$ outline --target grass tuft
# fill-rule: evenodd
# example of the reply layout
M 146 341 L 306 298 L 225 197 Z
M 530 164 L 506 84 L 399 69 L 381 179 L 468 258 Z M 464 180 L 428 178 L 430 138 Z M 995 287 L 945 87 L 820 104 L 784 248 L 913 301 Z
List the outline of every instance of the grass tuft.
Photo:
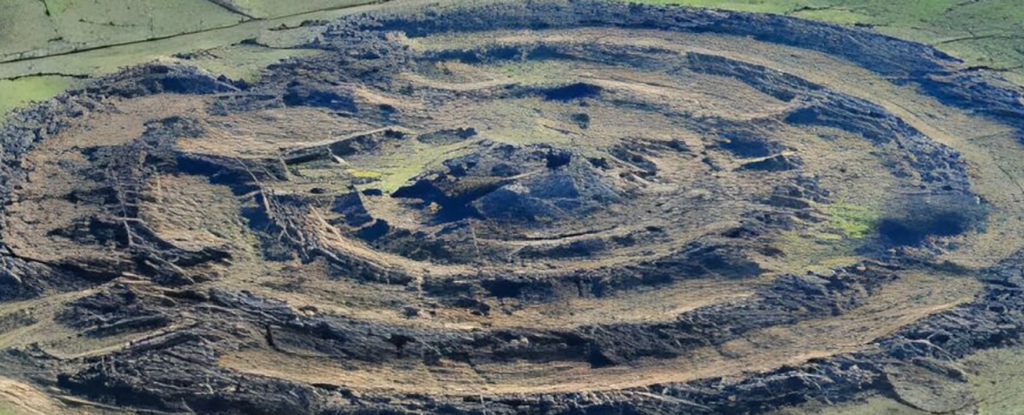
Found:
M 856 239 L 861 239 L 870 235 L 876 228 L 881 218 L 881 214 L 876 210 L 868 206 L 855 204 L 844 202 L 839 202 L 828 206 L 827 210 L 830 217 L 829 225 L 838 230 L 846 237 Z

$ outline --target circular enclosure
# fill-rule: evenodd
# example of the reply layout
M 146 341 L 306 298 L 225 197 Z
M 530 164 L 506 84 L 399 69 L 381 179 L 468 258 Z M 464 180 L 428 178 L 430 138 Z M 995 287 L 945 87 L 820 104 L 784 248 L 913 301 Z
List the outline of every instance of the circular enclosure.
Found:
M 323 53 L 272 65 L 258 82 L 235 82 L 182 66 L 154 64 L 125 71 L 20 115 L 0 132 L 4 149 L 0 298 L 32 313 L 31 321 L 0 320 L 21 329 L 19 338 L 0 338 L 4 365 L 41 372 L 27 381 L 107 405 L 170 412 L 273 414 L 392 413 L 760 413 L 808 402 L 840 402 L 881 394 L 926 411 L 951 412 L 974 404 L 959 388 L 954 362 L 974 351 L 1014 340 L 1021 329 L 1017 271 L 1022 190 L 1002 160 L 1021 154 L 1022 103 L 1016 91 L 931 49 L 868 32 L 784 17 L 582 1 L 538 1 L 401 9 L 352 17 L 319 27 L 309 44 Z

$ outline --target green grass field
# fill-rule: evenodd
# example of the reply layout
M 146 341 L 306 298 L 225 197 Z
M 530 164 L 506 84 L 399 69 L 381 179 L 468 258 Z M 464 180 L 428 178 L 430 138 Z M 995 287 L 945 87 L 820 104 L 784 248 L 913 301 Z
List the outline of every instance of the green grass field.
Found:
M 0 80 L 0 115 L 28 103 L 45 100 L 76 84 L 76 79 L 57 76 L 34 76 L 12 80 Z
M 843 24 L 868 25 L 885 34 L 932 45 L 973 65 L 989 67 L 1004 72 L 1007 78 L 1024 85 L 1024 4 L 1019 0 L 757 0 L 641 0 L 653 4 L 673 4 L 744 11 L 773 13 Z
M 350 8 L 373 0 L 315 0 L 298 4 L 276 0 L 251 0 L 217 1 L 233 5 L 230 10 L 207 0 L 176 0 L 172 2 L 148 0 L 0 0 L 0 121 L 10 110 L 50 98 L 64 90 L 80 85 L 79 77 L 114 73 L 124 67 L 157 60 L 167 60 L 176 54 L 193 53 L 196 57 L 187 63 L 237 79 L 254 80 L 261 68 L 285 58 L 310 55 L 316 51 L 293 48 L 305 40 L 306 29 L 299 27 L 304 20 L 329 20 L 351 12 Z M 258 39 L 263 46 L 239 43 L 248 39 Z M 284 27 L 297 29 L 269 31 Z
M 242 40 L 256 36 L 280 24 L 296 24 L 304 20 L 333 18 L 343 14 L 342 8 L 374 1 L 370 0 L 313 0 L 298 2 L 279 0 L 176 0 L 172 2 L 152 0 L 1 0 L 0 5 L 0 117 L 11 109 L 48 98 L 77 83 L 73 79 L 52 74 L 93 75 L 111 73 L 125 66 L 146 62 L 184 52 L 213 51 L 194 63 L 211 70 L 248 78 L 255 76 L 258 65 L 303 52 L 291 53 L 287 51 L 231 47 Z M 1024 8 L 1019 0 L 639 0 L 650 4 L 665 4 L 781 14 L 842 24 L 866 25 L 886 34 L 932 45 L 973 65 L 998 70 L 1008 79 L 1024 86 Z M 30 76 L 36 74 L 50 74 L 37 80 Z
M 237 24 L 247 18 L 206 0 L 145 1 L 129 0 L 2 0 L 0 4 L 0 61 L 81 50 L 200 31 Z

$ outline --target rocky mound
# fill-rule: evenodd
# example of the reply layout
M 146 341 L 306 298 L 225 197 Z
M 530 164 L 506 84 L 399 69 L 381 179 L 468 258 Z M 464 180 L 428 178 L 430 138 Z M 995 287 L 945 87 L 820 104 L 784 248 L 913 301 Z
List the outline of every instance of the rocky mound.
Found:
M 394 10 L 331 22 L 310 42 L 324 53 L 274 65 L 258 83 L 247 84 L 177 66 L 153 65 L 128 70 L 17 116 L 0 131 L 3 147 L 0 288 L 0 374 L 61 401 L 110 410 L 224 414 L 441 413 L 761 413 L 808 402 L 837 403 L 880 394 L 932 413 L 972 408 L 976 400 L 956 387 L 966 381 L 955 361 L 977 350 L 1014 343 L 1022 330 L 1018 251 L 1024 244 L 1005 234 L 1021 220 L 1005 191 L 1015 172 L 992 173 L 994 156 L 972 139 L 995 137 L 1018 152 L 1024 109 L 1018 90 L 1000 89 L 989 75 L 965 70 L 932 49 L 862 31 L 780 17 L 571 0 Z

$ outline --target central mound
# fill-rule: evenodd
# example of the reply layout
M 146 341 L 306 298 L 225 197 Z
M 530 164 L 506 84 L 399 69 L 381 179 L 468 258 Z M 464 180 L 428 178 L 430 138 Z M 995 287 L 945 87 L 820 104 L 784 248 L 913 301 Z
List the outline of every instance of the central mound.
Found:
M 5 365 L 47 368 L 34 382 L 110 405 L 174 412 L 324 414 L 338 412 L 552 413 L 761 412 L 814 399 L 845 401 L 866 390 L 883 391 L 919 408 L 942 406 L 914 386 L 944 376 L 907 365 L 945 353 L 961 353 L 1011 337 L 1016 323 L 993 323 L 1015 306 L 1016 297 L 992 297 L 991 263 L 969 267 L 952 264 L 960 253 L 1003 259 L 1011 246 L 991 243 L 985 221 L 994 213 L 1006 221 L 999 194 L 953 145 L 968 131 L 1016 135 L 1020 102 L 929 49 L 864 32 L 776 17 L 571 1 L 515 3 L 409 11 L 354 17 L 321 27 L 310 45 L 325 53 L 274 65 L 257 84 L 236 83 L 178 66 L 137 67 L 28 113 L 5 129 L 0 296 L 36 313 L 32 321 L 0 320 L 23 331 L 22 340 L 0 337 Z
M 256 197 L 239 201 L 254 207 L 256 230 L 278 229 L 274 251 L 373 268 L 358 278 L 373 278 L 381 272 L 404 284 L 439 284 L 447 278 L 468 281 L 492 278 L 540 281 L 537 294 L 554 297 L 561 286 L 577 286 L 582 271 L 587 274 L 587 291 L 604 292 L 608 287 L 657 284 L 704 276 L 753 277 L 767 270 L 786 271 L 785 252 L 772 246 L 782 232 L 828 220 L 828 206 L 847 199 L 879 211 L 906 207 L 889 205 L 893 194 L 922 195 L 952 202 L 940 208 L 955 216 L 974 203 L 958 153 L 933 141 L 880 106 L 789 74 L 733 58 L 685 50 L 670 34 L 648 31 L 568 29 L 518 33 L 500 31 L 467 35 L 441 34 L 413 38 L 390 36 L 371 43 L 375 59 L 361 59 L 340 70 L 320 66 L 334 62 L 307 62 L 327 80 L 296 77 L 279 90 L 268 85 L 265 98 L 252 102 L 253 92 L 219 97 L 201 117 L 176 118 L 160 128 L 191 131 L 171 147 L 179 173 L 231 176 L 223 182 L 242 194 L 257 189 Z M 969 225 L 954 230 L 924 229 L 918 238 L 894 238 L 879 245 L 917 243 L 930 233 L 962 233 Z M 336 131 L 323 131 L 313 116 L 329 116 Z M 392 72 L 385 82 L 358 76 L 362 72 Z M 275 75 L 287 79 L 294 67 Z

